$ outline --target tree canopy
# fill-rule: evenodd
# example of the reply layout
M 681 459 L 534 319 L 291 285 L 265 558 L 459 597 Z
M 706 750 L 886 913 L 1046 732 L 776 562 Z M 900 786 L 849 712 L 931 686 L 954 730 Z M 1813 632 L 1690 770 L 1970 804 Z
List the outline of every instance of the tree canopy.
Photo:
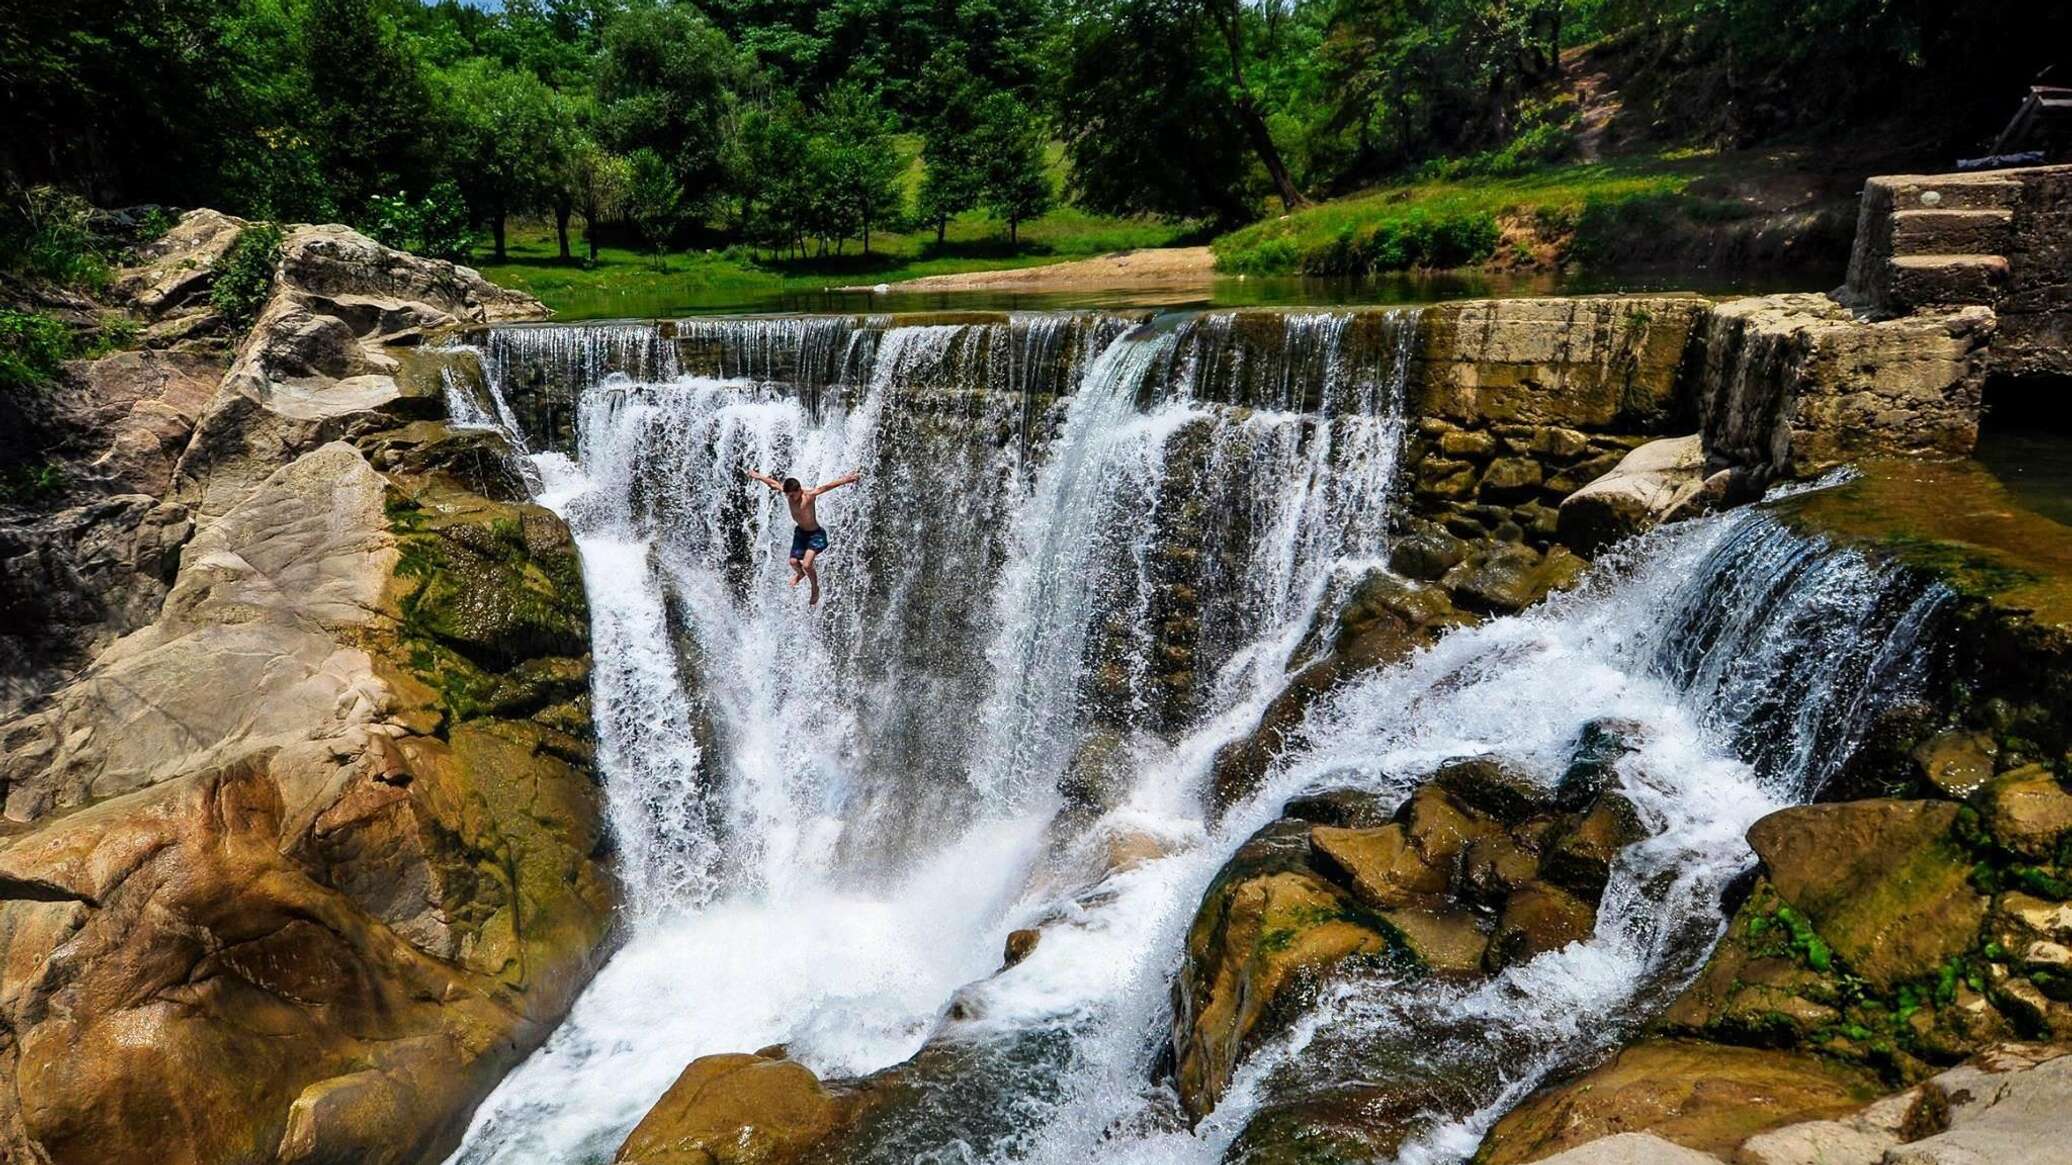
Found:
M 49 185 L 107 204 L 211 205 L 257 218 L 339 218 L 454 244 L 456 213 L 497 241 L 511 215 L 551 215 L 569 254 L 569 226 L 667 229 L 673 241 L 718 235 L 775 252 L 839 249 L 898 223 L 944 231 L 957 216 L 986 213 L 1010 239 L 1061 196 L 1092 211 L 1233 224 L 1444 160 L 1486 155 L 1509 167 L 1556 157 L 1572 137 L 1573 108 L 1558 93 L 1564 55 L 1582 46 L 1617 64 L 1633 119 L 1667 142 L 1738 147 L 1790 136 L 1840 139 L 1879 118 L 1950 154 L 1979 147 L 2045 65 L 2072 76 L 2072 6 L 2002 0 L 1444 0 L 508 0 L 495 12 L 451 0 L 0 0 L 0 184 L 10 200 Z

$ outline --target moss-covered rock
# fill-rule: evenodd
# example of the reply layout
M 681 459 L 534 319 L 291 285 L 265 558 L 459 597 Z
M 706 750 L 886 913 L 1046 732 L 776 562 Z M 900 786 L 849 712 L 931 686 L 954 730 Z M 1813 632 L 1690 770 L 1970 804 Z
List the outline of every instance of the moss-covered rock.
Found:
M 1750 829 L 1749 839 L 1778 895 L 1802 914 L 1834 952 L 1879 992 L 1934 975 L 1940 966 L 1975 945 L 1988 902 L 1970 884 L 1972 861 L 1953 835 L 1960 808 L 1947 802 L 1879 801 L 1798 807 L 1770 815 Z
M 1534 1094 L 1491 1128 L 1475 1158 L 1476 1165 L 1520 1165 L 1615 1134 L 1647 1132 L 1685 1147 L 1725 1157 L 1750 1136 L 1776 1126 L 1851 1113 L 1882 1092 L 1874 1075 L 1809 1054 L 1662 1039 L 1629 1047 L 1595 1069 Z
M 1243 845 L 1210 886 L 1187 934 L 1184 965 L 1175 985 L 1174 1029 L 1175 1077 L 1184 1107 L 1196 1118 L 1213 1109 L 1243 1054 L 1281 1018 L 1283 992 L 1327 973 L 1351 957 L 1395 955 L 1410 959 L 1396 934 L 1344 890 L 1319 875 L 1310 864 L 1309 825 L 1286 820 L 1267 827 Z

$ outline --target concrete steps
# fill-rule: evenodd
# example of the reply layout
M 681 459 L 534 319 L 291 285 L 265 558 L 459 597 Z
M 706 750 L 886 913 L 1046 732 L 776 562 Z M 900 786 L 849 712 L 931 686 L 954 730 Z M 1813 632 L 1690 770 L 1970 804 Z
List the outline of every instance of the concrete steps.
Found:
M 1902 211 L 1916 209 L 1968 210 L 2011 209 L 2019 202 L 2023 188 L 2019 182 L 1997 178 L 1989 174 L 1976 176 L 1957 175 L 1911 176 L 1875 179 L 1884 187 L 1893 209 Z
M 1912 306 L 1938 304 L 1993 304 L 2012 278 L 2009 261 L 1999 254 L 1926 254 L 1897 256 L 1887 259 L 1884 284 L 1885 294 L 1889 303 Z
M 2005 252 L 2013 241 L 2014 213 L 2005 209 L 1912 209 L 1895 211 L 1891 216 L 1891 246 L 1893 256 L 1956 255 L 1997 255 Z

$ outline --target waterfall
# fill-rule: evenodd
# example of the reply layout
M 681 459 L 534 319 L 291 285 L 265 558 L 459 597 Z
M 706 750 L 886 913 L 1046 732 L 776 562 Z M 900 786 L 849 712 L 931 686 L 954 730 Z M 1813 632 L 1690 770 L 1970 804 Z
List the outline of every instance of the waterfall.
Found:
M 822 1075 L 857 1075 L 905 1060 L 940 1029 L 961 1067 L 920 1117 L 860 1142 L 860 1160 L 1215 1161 L 1253 1112 L 1325 1071 L 1358 1076 L 1372 1047 L 1397 1048 L 1414 1071 L 1450 1053 L 1477 1066 L 1446 1089 L 1405 1159 L 1449 1160 L 1530 1083 L 1590 1053 L 1692 971 L 1717 927 L 1717 890 L 1750 860 L 1740 836 L 1757 815 L 1816 790 L 1877 711 L 1872 693 L 1901 691 L 1942 596 L 1856 555 L 1797 536 L 1758 511 L 1689 523 L 1642 539 L 1572 596 L 1465 631 L 1321 701 L 1256 797 L 1211 826 L 1199 796 L 1215 748 L 1255 725 L 1305 635 L 1387 553 L 1417 316 L 1409 311 L 1126 317 L 1089 313 L 919 324 L 863 316 L 594 328 L 595 353 L 552 328 L 499 328 L 473 339 L 487 356 L 477 423 L 497 422 L 532 450 L 544 502 L 567 516 L 582 551 L 593 613 L 599 755 L 628 898 L 626 941 L 552 1038 L 481 1107 L 457 1162 L 601 1161 L 692 1057 L 777 1043 Z M 1644 724 L 1647 743 L 1620 775 L 1657 834 L 1622 858 L 1593 939 L 1464 991 L 1349 980 L 1247 1064 L 1216 1114 L 1187 1132 L 1154 1074 L 1182 932 L 1215 869 L 1292 794 L 1347 783 L 1396 797 L 1443 758 L 1492 750 L 1552 779 L 1582 723 L 1606 715 Z M 855 468 L 862 481 L 822 497 L 824 600 L 811 609 L 783 563 L 792 528 L 781 499 L 742 475 L 744 466 L 820 483 Z M 1029 960 L 995 976 L 1006 933 L 1041 923 L 1045 937 Z M 563 384 L 569 424 L 512 399 Z M 1155 859 L 1116 865 L 1103 855 L 1126 838 Z M 1483 1063 L 1507 1039 L 1530 1055 Z

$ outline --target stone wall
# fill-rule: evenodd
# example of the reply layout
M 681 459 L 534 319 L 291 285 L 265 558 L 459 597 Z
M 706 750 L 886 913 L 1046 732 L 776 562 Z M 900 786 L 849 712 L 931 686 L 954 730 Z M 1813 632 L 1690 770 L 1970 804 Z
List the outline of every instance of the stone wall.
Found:
M 1706 452 L 1715 463 L 1756 466 L 1790 477 L 1807 477 L 1861 457 L 1958 457 L 1968 454 L 1977 441 L 1982 385 L 1996 318 L 1982 305 L 1931 312 L 1880 321 L 1863 321 L 1826 295 L 1789 294 L 1728 301 L 1713 308 L 1706 319 L 1693 393 L 1698 402 Z
M 1863 194 L 1856 245 L 1842 299 L 1852 307 L 1886 318 L 1949 306 L 1984 305 L 2001 317 L 1988 371 L 2005 375 L 2072 374 L 2072 165 L 1956 174 L 1887 176 L 1870 179 Z

